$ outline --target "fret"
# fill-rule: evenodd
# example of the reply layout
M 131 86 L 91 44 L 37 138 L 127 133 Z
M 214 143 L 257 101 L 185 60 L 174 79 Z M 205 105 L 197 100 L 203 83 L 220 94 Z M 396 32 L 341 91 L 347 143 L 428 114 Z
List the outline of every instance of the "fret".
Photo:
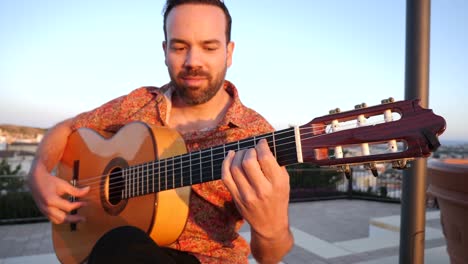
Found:
M 182 186 L 182 180 L 180 172 L 181 172 L 181 157 L 180 155 L 178 156 L 173 157 L 173 182 L 174 188 L 177 188 Z M 180 181 L 179 179 L 180 177 Z
M 191 162 L 190 166 L 191 174 L 191 182 L 192 186 L 194 184 L 201 183 L 201 173 L 200 169 L 201 159 L 201 152 L 199 151 L 195 152 L 192 152 L 190 156 L 191 156 Z
M 143 183 L 142 172 L 142 165 L 138 165 L 137 167 L 136 165 L 137 171 L 138 186 L 137 189 L 137 196 L 138 196 L 142 195 L 142 187 Z
M 272 133 L 273 145 L 273 153 L 275 158 L 277 157 L 276 144 L 275 132 Z
M 212 149 L 210 148 L 211 149 L 202 150 L 200 153 L 200 182 L 206 182 L 212 180 L 212 175 L 210 178 L 210 171 L 212 174 L 212 158 L 213 160 L 212 153 Z
M 295 134 L 294 128 L 290 128 L 276 132 L 276 144 L 277 160 L 280 165 L 290 164 L 299 162 L 298 161 L 296 149 Z
M 146 163 L 146 191 L 147 189 L 146 194 L 150 193 L 149 192 L 149 165 L 150 164 Z
M 202 153 L 200 149 L 199 154 L 200 158 L 200 162 L 199 166 L 200 170 L 199 175 L 200 173 L 200 183 L 204 182 L 203 181 L 203 177 L 202 179 L 203 173 L 202 164 L 203 166 L 202 157 Z
M 224 149 L 225 151 L 224 153 L 224 157 L 225 159 L 226 155 L 230 150 L 237 151 L 238 147 L 238 142 L 233 142 L 235 143 L 229 143 L 224 145 Z
M 165 190 L 169 190 L 168 189 L 167 181 L 168 183 L 167 176 L 167 159 L 164 160 L 165 164 L 164 162 L 165 170 L 164 168 L 165 174 Z
M 214 180 L 214 175 L 213 160 L 213 147 L 210 148 L 211 165 L 211 179 Z
M 173 161 L 172 157 L 171 159 L 166 159 L 166 190 L 174 188 L 173 181 L 171 178 L 172 174 L 171 168 L 171 162 L 173 162 Z M 172 171 L 174 169 L 172 168 Z M 172 165 L 173 168 L 173 164 Z
M 189 154 L 189 164 L 190 180 L 190 185 L 194 185 L 192 183 L 192 156 L 190 152 Z
M 128 176 L 130 176 L 129 172 L 129 168 L 125 168 L 126 174 L 126 198 L 129 198 L 130 196 L 130 188 L 131 178 Z
M 161 160 L 158 160 L 158 192 L 162 191 L 161 190 Z
M 181 156 L 182 163 L 181 161 L 181 174 L 182 182 L 183 182 L 182 186 L 187 186 L 191 185 L 190 164 L 190 155 L 188 154 Z
M 135 175 L 134 170 L 136 169 L 132 168 L 132 181 L 133 185 L 132 192 L 132 197 L 135 197 L 135 183 L 136 185 L 135 180 Z
M 175 183 L 175 174 L 174 159 L 175 159 L 173 155 L 172 160 L 172 184 L 173 188 L 176 188 Z
M 155 162 L 150 163 L 153 165 L 151 165 L 152 167 L 152 174 L 151 172 L 152 178 L 152 192 L 155 192 L 155 183 L 154 179 L 155 177 L 154 164 Z
M 253 147 L 254 147 L 254 143 L 253 139 L 246 139 L 239 141 L 238 145 L 239 147 L 239 149 L 247 149 Z
M 180 159 L 179 163 L 180 169 L 180 176 L 179 174 L 180 180 L 180 187 L 183 187 L 184 186 L 183 179 L 183 169 L 182 156 L 178 156 L 181 157 L 178 159 Z
M 221 177 L 221 168 L 223 160 L 224 160 L 226 151 L 224 145 L 223 148 L 218 147 L 212 148 L 212 179 L 215 180 L 220 179 Z
M 123 191 L 122 199 L 125 199 L 126 197 L 127 180 L 126 177 L 126 168 L 123 168 L 122 170 L 123 182 L 124 186 Z
M 144 176 L 143 169 L 144 164 L 138 166 L 139 170 L 138 175 L 140 181 L 140 185 L 139 187 L 140 189 L 139 194 L 140 196 L 144 194 L 144 179 L 145 181 Z
M 137 185 L 136 189 L 137 191 L 136 195 L 139 196 L 140 184 L 140 177 L 139 166 L 136 166 L 136 173 Z

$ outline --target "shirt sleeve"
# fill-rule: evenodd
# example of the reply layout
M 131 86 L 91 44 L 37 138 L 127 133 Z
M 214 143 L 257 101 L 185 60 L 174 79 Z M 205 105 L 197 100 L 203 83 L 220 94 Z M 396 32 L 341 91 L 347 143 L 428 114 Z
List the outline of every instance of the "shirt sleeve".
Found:
M 120 123 L 122 123 L 121 113 L 121 109 L 122 103 L 125 99 L 125 95 L 121 97 L 117 98 L 110 101 L 97 108 L 87 112 L 82 113 L 73 118 L 72 125 L 72 130 L 85 127 L 90 128 L 94 130 L 99 131 L 115 132 L 115 126 Z

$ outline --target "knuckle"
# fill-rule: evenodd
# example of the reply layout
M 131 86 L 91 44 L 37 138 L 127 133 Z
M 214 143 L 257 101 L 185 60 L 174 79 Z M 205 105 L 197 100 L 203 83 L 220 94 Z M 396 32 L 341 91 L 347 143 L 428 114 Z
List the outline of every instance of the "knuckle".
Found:
M 243 173 L 243 171 L 241 167 L 234 165 L 233 164 L 230 168 L 231 175 L 238 175 Z
M 255 206 L 256 204 L 257 199 L 256 199 L 254 195 L 246 194 L 242 197 L 243 199 L 242 198 L 243 205 L 244 203 L 246 207 L 248 207 Z
M 243 160 L 241 164 L 242 164 L 242 167 L 247 169 L 253 167 L 255 164 L 255 160 L 254 160 L 250 158 L 247 158 Z

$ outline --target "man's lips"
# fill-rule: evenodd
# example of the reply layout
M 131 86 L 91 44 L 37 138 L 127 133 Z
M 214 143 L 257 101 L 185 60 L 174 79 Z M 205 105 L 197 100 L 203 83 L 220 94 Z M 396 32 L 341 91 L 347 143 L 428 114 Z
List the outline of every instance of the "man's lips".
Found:
M 207 78 L 203 76 L 195 76 L 197 77 L 191 76 L 184 76 L 186 77 L 182 77 L 183 82 L 190 86 L 197 86 L 199 85 L 206 80 L 207 80 Z

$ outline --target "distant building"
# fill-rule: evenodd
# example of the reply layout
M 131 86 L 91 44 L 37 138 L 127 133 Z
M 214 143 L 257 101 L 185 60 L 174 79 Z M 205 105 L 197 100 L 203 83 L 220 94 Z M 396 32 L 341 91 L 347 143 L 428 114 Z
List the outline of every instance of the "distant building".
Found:
M 2 150 L 6 150 L 7 148 L 7 140 L 6 136 L 4 136 L 0 134 L 0 151 Z M 0 132 L 1 134 L 1 129 Z
M 34 154 L 36 151 L 38 147 L 38 143 L 36 142 L 26 142 L 16 141 L 9 144 L 7 145 L 7 149 L 5 150 L 13 151 L 30 152 Z

